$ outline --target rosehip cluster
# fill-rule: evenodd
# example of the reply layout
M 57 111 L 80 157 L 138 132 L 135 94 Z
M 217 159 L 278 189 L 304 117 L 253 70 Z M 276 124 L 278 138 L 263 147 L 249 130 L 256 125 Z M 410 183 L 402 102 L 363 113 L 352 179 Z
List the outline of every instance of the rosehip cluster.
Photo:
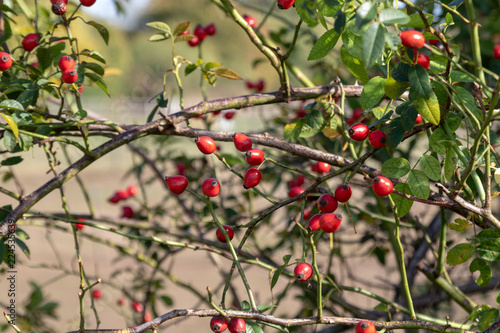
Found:
M 78 79 L 78 74 L 75 68 L 76 63 L 73 57 L 69 56 L 70 55 L 66 55 L 61 57 L 58 63 L 58 65 L 62 72 L 62 79 L 65 83 L 70 84 L 75 83 Z
M 261 92 L 264 90 L 264 86 L 265 86 L 264 82 L 262 79 L 254 83 L 250 81 L 249 80 L 245 81 L 246 87 L 250 90 L 252 90 L 256 92 Z
M 195 28 L 193 33 L 194 37 L 188 41 L 188 44 L 192 47 L 194 47 L 200 44 L 206 37 L 206 36 L 210 36 L 215 35 L 216 31 L 216 26 L 212 23 L 204 27 L 203 26 L 198 24 Z M 188 29 L 182 34 L 189 34 L 189 33 Z
M 367 137 L 371 145 L 376 148 L 383 148 L 386 144 L 386 135 L 383 131 L 379 130 L 375 130 L 371 132 L 370 131 L 368 126 L 364 124 L 360 123 L 354 123 L 349 129 L 349 135 L 352 140 L 357 141 L 364 141 Z
M 120 190 L 116 191 L 114 195 L 108 199 L 109 202 L 115 204 L 119 202 L 120 201 L 125 200 L 138 194 L 139 190 L 138 189 L 135 185 L 131 185 L 125 190 Z

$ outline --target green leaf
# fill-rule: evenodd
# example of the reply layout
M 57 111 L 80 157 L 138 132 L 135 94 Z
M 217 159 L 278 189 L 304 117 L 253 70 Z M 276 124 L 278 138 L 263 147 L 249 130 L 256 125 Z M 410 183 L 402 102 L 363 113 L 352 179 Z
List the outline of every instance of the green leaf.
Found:
M 384 91 L 385 95 L 391 99 L 396 99 L 400 97 L 405 91 L 409 84 L 397 81 L 391 76 L 389 76 L 385 81 Z
M 217 67 L 219 67 L 223 64 L 216 62 L 207 62 L 204 67 L 205 71 L 206 69 L 207 71 Z
M 408 177 L 408 184 L 412 193 L 417 197 L 423 199 L 428 199 L 430 192 L 429 180 L 426 175 L 422 172 L 418 170 L 411 170 Z
M 418 113 L 420 113 L 424 119 L 430 122 L 435 125 L 439 125 L 441 115 L 438 101 L 436 95 L 431 91 L 431 96 L 427 99 L 420 97 L 414 100 L 414 106 Z
M 420 160 L 420 165 L 421 169 L 426 176 L 431 179 L 435 181 L 439 181 L 441 178 L 441 166 L 439 162 L 435 157 L 428 155 L 423 155 Z
M 384 9 L 379 15 L 379 20 L 380 22 L 386 24 L 384 25 L 399 24 L 407 24 L 410 20 L 410 18 L 405 12 L 401 10 L 391 9 Z
M 403 27 L 424 28 L 426 27 L 426 24 L 422 20 L 419 13 L 415 13 L 410 15 L 410 19 L 407 24 L 402 24 L 399 26 Z M 434 20 L 434 16 L 432 14 L 426 13 L 425 16 L 429 25 L 432 25 Z
M 406 131 L 403 127 L 400 117 L 399 117 L 392 120 L 388 127 L 388 130 L 386 138 L 386 148 L 389 154 L 391 155 L 394 151 L 395 148 L 399 145 L 403 138 Z
M 452 230 L 454 230 L 458 232 L 464 232 L 468 230 L 472 227 L 472 223 L 464 219 L 460 219 L 458 218 L 451 222 L 449 222 L 448 227 Z
M 234 71 L 230 69 L 226 68 L 217 68 L 212 71 L 212 72 L 221 77 L 233 80 L 241 80 L 241 77 Z
M 353 57 L 359 59 L 360 61 L 363 57 L 362 44 L 362 37 L 355 34 L 350 30 L 348 29 L 342 34 L 342 38 L 343 46 L 345 46 L 347 50 Z
M 19 136 L 19 145 L 22 150 L 27 151 L 32 147 L 33 143 L 33 137 L 29 135 L 22 133 L 20 133 Z
M 432 151 L 437 153 L 441 155 L 445 155 L 447 151 L 446 150 L 450 145 L 450 140 L 442 127 L 438 127 L 430 137 L 429 142 L 429 147 Z
M 269 305 L 263 304 L 265 305 L 261 305 L 257 306 L 257 310 L 261 313 L 263 313 L 269 310 L 269 309 L 276 308 L 276 305 Z
M 11 131 L 4 131 L 4 136 L 3 141 L 5 148 L 9 151 L 14 151 L 15 148 L 17 143 L 17 139 Z
M 290 124 L 285 125 L 284 130 L 284 139 L 291 142 L 296 142 L 300 136 L 301 131 L 302 127 L 302 122 L 299 119 L 295 120 Z
M 15 238 L 15 241 L 17 245 L 17 248 L 21 249 L 22 252 L 26 255 L 29 260 L 30 256 L 30 251 L 26 244 L 20 239 L 19 238 Z
M 491 309 L 484 311 L 479 314 L 479 318 L 478 328 L 481 332 L 486 330 L 495 323 L 499 316 L 499 310 L 497 309 Z
M 397 208 L 397 216 L 401 218 L 409 212 L 413 204 L 413 201 L 407 198 L 398 195 L 394 193 L 391 193 L 390 196 L 393 200 Z M 408 184 L 403 183 L 399 183 L 394 186 L 394 189 L 405 194 L 412 195 L 413 195 Z
M 446 259 L 447 264 L 454 266 L 464 263 L 471 259 L 475 252 L 475 248 L 473 245 L 466 243 L 458 244 L 448 251 Z
M 400 36 L 393 32 L 387 32 L 385 35 L 385 41 L 388 46 L 394 51 L 398 50 L 398 48 L 401 44 L 401 41 Z
M 99 33 L 103 39 L 106 45 L 108 45 L 109 41 L 109 33 L 107 29 L 102 25 L 94 21 L 89 21 L 85 23 L 92 26 L 99 32 Z
M 20 138 L 19 137 L 19 132 L 17 124 L 15 120 L 12 116 L 5 114 L 1 113 L 0 115 L 3 117 L 9 126 L 16 139 Z
M 18 111 L 14 111 L 16 112 L 11 116 L 13 116 L 18 126 L 23 126 L 32 123 L 33 119 L 32 115 L 30 113 Z
M 409 132 L 413 130 L 418 114 L 418 113 L 415 108 L 412 104 L 408 104 L 406 109 L 402 112 L 401 117 L 401 122 L 403 126 L 404 129 Z
M 325 121 L 321 111 L 317 109 L 313 109 L 307 114 L 305 118 L 302 118 L 303 122 L 300 133 L 300 137 L 307 138 L 311 137 L 320 133 L 325 125 Z
M 318 60 L 326 56 L 330 50 L 334 48 L 340 36 L 334 29 L 330 29 L 323 34 L 316 42 L 310 52 L 307 60 Z
M 313 27 L 317 25 L 316 15 L 317 15 L 316 9 L 316 5 L 315 1 L 307 0 L 295 0 L 295 8 L 297 12 L 297 13 L 300 17 L 309 27 Z
M 492 275 L 492 274 L 491 270 L 488 264 L 483 260 L 479 258 L 475 258 L 471 263 L 469 267 L 470 272 L 473 273 L 477 271 L 481 272 L 480 273 L 479 277 L 475 280 L 478 286 L 486 287 L 491 281 Z
M 376 310 L 382 312 L 386 312 L 390 310 L 390 309 L 387 305 L 383 303 L 379 303 L 375 308 L 374 306 L 374 310 Z
M 477 234 L 477 241 L 479 241 L 479 245 L 477 247 L 477 252 L 480 257 L 486 260 L 491 261 L 500 261 L 500 230 L 496 229 L 486 229 Z
M 186 76 L 193 72 L 198 66 L 194 64 L 188 64 L 185 69 L 184 75 Z
M 409 161 L 403 158 L 392 158 L 383 163 L 381 171 L 386 176 L 390 178 L 399 178 L 404 176 L 409 173 L 411 169 Z
M 21 103 L 18 102 L 18 101 L 10 99 L 6 99 L 8 100 L 5 100 L 0 103 L 0 107 L 9 110 L 14 110 L 23 111 L 25 110 Z
M 106 62 L 105 60 L 100 53 L 96 51 L 92 51 L 87 49 L 85 49 L 79 53 L 82 55 L 87 56 L 93 59 L 105 64 Z
M 484 116 L 482 112 L 476 106 L 476 102 L 473 96 L 470 92 L 463 88 L 459 86 L 455 88 L 456 94 L 452 94 L 452 100 L 457 104 L 461 105 L 463 104 L 459 101 L 461 100 L 466 109 L 473 113 L 476 118 L 481 122 L 483 122 L 484 118 Z
M 338 1 L 334 0 L 317 0 L 317 8 L 319 12 L 323 15 L 327 17 L 334 17 L 337 12 L 340 5 Z
M 271 283 L 271 290 L 273 289 L 277 282 L 283 270 L 288 264 L 292 256 L 293 255 L 285 255 L 283 258 L 284 264 L 277 269 L 273 275 Z
M 377 106 L 385 95 L 385 87 L 386 81 L 384 78 L 376 76 L 369 80 L 369 81 L 364 87 L 362 91 L 360 100 L 362 108 L 367 109 Z
M 170 38 L 170 34 L 166 33 L 156 33 L 149 37 L 148 41 L 153 42 L 158 42 L 162 41 L 167 40 Z
M 246 333 L 263 333 L 263 331 L 259 324 L 253 321 L 249 320 L 245 320 L 246 324 Z
M 190 22 L 188 21 L 184 22 L 182 22 L 177 25 L 174 29 L 173 34 L 175 36 L 179 36 L 183 33 L 189 28 Z
M 182 35 L 177 37 L 176 37 L 174 41 L 174 43 L 181 42 L 186 42 L 196 37 L 193 35 Z
M 52 51 L 51 48 L 47 48 L 45 47 L 39 46 L 36 51 L 36 53 L 40 69 L 44 70 L 51 67 L 53 59 Z
M 426 99 L 430 98 L 433 93 L 428 74 L 426 70 L 421 66 L 411 66 L 408 72 L 408 77 L 411 85 L 410 89 L 418 94 L 421 98 Z
M 159 31 L 167 33 L 170 35 L 171 30 L 169 26 L 165 23 L 157 21 L 153 21 L 155 22 L 150 22 L 145 24 L 150 27 Z M 189 26 L 189 21 L 188 24 Z
M 17 101 L 21 103 L 25 109 L 29 107 L 30 106 L 35 105 L 39 95 L 39 90 L 37 89 L 30 89 L 24 91 L 17 97 Z
M 360 81 L 365 84 L 369 79 L 366 69 L 363 63 L 358 59 L 354 57 L 348 52 L 346 47 L 342 46 L 340 51 L 341 59 L 343 63 L 350 72 Z
M 373 20 L 377 14 L 377 7 L 375 6 L 370 2 L 366 2 L 361 5 L 360 5 L 356 11 L 356 17 L 355 15 L 356 21 L 356 27 L 359 29 Z
M 14 157 L 9 157 L 6 159 L 0 162 L 0 165 L 5 166 L 17 165 L 23 161 L 23 158 L 19 156 L 12 156 Z
M 475 82 L 476 80 L 476 79 L 468 74 L 457 70 L 453 70 L 450 74 L 450 78 L 452 82 Z
M 221 157 L 230 165 L 240 165 L 244 166 L 247 165 L 246 160 L 243 159 L 242 155 L 238 154 L 234 154 L 224 153 L 226 154 L 221 154 Z
M 160 298 L 166 306 L 172 306 L 173 304 L 173 299 L 172 301 L 171 297 L 165 295 L 161 295 L 163 296 L 160 296 Z
M 105 72 L 104 68 L 100 65 L 96 63 L 83 62 L 82 64 L 84 68 L 91 70 L 97 74 L 101 76 L 103 76 Z
M 86 72 L 85 75 L 87 77 L 92 81 L 98 86 L 109 96 L 109 92 L 106 84 L 102 78 L 98 75 L 94 73 L 88 72 Z
M 249 301 L 243 300 L 241 303 L 241 310 L 247 312 L 249 312 L 251 309 L 251 307 L 249 303 L 247 302 Z
M 362 42 L 363 60 L 367 68 L 372 67 L 376 61 L 380 59 L 385 45 L 385 33 L 386 29 L 378 23 L 374 21 L 366 31 L 362 38 Z

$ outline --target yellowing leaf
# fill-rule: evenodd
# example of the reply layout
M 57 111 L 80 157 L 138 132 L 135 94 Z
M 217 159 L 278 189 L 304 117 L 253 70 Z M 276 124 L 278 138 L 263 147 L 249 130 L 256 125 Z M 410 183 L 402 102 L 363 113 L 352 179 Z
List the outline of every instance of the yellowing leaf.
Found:
M 440 121 L 440 110 L 438 100 L 435 94 L 431 91 L 430 97 L 427 99 L 420 97 L 414 101 L 414 105 L 416 109 L 422 116 L 426 120 L 433 124 L 438 125 Z

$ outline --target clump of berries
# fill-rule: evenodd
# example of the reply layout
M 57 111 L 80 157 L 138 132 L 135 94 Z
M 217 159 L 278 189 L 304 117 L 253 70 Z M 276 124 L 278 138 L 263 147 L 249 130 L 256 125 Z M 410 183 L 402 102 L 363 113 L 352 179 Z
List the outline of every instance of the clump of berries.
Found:
M 193 47 L 200 45 L 203 40 L 208 36 L 212 36 L 216 34 L 216 29 L 215 25 L 212 23 L 204 27 L 202 25 L 198 24 L 195 28 L 193 32 L 193 38 L 189 39 L 187 44 Z M 189 35 L 189 30 L 185 30 L 183 34 Z
M 108 199 L 109 202 L 115 204 L 123 200 L 125 200 L 138 194 L 139 190 L 138 189 L 135 185 L 131 185 L 125 190 L 117 190 L 114 194 L 113 196 Z

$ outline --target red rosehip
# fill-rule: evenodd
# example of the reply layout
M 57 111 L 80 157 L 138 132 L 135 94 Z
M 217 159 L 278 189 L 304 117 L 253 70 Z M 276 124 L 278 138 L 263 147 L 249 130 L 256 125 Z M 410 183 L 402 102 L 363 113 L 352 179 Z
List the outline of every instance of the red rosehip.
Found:
M 216 28 L 214 24 L 212 23 L 208 25 L 204 28 L 205 33 L 210 36 L 215 35 L 216 31 Z
M 248 150 L 245 154 L 245 155 L 247 163 L 253 166 L 257 166 L 261 164 L 264 160 L 265 157 L 263 151 L 257 148 L 255 148 Z
M 102 292 L 98 289 L 93 289 L 92 292 L 93 298 L 96 299 L 100 299 L 102 296 Z
M 428 69 L 430 66 L 430 59 L 426 54 L 420 53 L 419 52 L 417 59 L 417 64 L 422 66 L 423 68 Z
M 297 280 L 302 281 L 306 281 L 311 278 L 311 277 L 313 273 L 313 269 L 311 265 L 307 263 L 299 263 L 294 269 L 294 274 Z
M 63 15 L 66 13 L 67 9 L 67 1 L 63 0 L 57 0 L 54 2 L 53 3 L 51 8 L 53 13 L 57 15 Z
M 418 124 L 423 122 L 423 118 L 422 118 L 421 114 L 418 114 L 416 120 L 416 122 L 414 123 Z
M 317 200 L 317 205 L 320 211 L 324 213 L 330 213 L 334 212 L 337 208 L 338 207 L 338 203 L 336 199 L 333 195 L 329 194 L 324 194 Z
M 252 141 L 249 137 L 244 134 L 238 133 L 236 133 L 233 137 L 233 141 L 235 146 L 237 150 L 244 152 L 249 151 L 252 147 Z
M 288 197 L 291 198 L 295 197 L 299 195 L 305 191 L 304 189 L 298 186 L 290 189 L 288 193 Z M 301 198 L 300 200 L 302 200 Z
M 39 45 L 39 40 L 41 37 L 41 35 L 37 33 L 30 33 L 25 36 L 22 41 L 22 46 L 24 50 L 28 51 L 28 52 L 33 50 L 35 47 Z
M 439 44 L 440 40 L 436 39 L 429 39 L 428 42 L 429 44 L 434 46 L 438 44 Z
M 12 66 L 13 60 L 12 62 L 12 58 L 9 53 L 4 52 L 0 52 L 0 71 L 2 71 L 2 72 L 8 69 Z
M 261 172 L 257 169 L 255 168 L 251 168 L 247 170 L 247 171 L 244 178 L 244 188 L 247 189 L 257 186 L 260 182 L 262 178 Z
M 200 136 L 202 137 L 198 137 L 195 141 L 198 148 L 202 153 L 207 155 L 213 153 L 216 149 L 216 145 L 215 141 L 211 138 L 207 136 Z
M 124 299 L 118 299 L 117 304 L 117 305 L 122 306 L 123 306 L 125 302 Z
M 374 325 L 370 321 L 364 320 L 360 321 L 359 321 L 355 327 L 355 333 L 376 333 L 376 329 Z
M 109 202 L 114 204 L 119 202 L 121 199 L 120 197 L 115 194 L 115 195 L 109 198 L 108 200 Z
M 189 182 L 187 178 L 185 176 L 181 175 L 175 175 L 177 176 L 170 177 L 166 177 L 165 182 L 171 192 L 178 195 L 182 193 L 186 188 L 187 187 Z
M 254 18 L 251 16 L 245 14 L 244 16 L 243 14 L 243 17 L 248 24 L 253 28 L 255 28 L 257 26 L 257 22 L 256 22 L 255 18 Z
M 376 148 L 383 148 L 386 144 L 386 135 L 383 131 L 379 130 L 375 130 L 370 133 L 368 138 L 371 145 Z
M 145 312 L 144 315 L 144 322 L 148 322 L 152 320 L 153 318 L 152 314 L 149 312 Z
M 195 47 L 196 46 L 200 43 L 200 39 L 196 36 L 193 37 L 193 38 L 188 41 L 188 43 L 191 47 Z
M 184 175 L 186 167 L 187 166 L 183 163 L 181 162 L 177 162 L 179 163 L 176 163 L 176 167 L 178 171 L 178 174 L 183 175 Z
M 358 121 L 363 115 L 363 113 L 362 115 L 363 109 L 357 108 L 352 110 L 354 111 L 353 112 L 351 117 L 346 121 L 348 125 L 352 125 Z
M 399 35 L 401 39 L 402 43 L 405 47 L 415 49 L 419 49 L 423 47 L 425 43 L 425 38 L 421 32 L 414 30 L 408 30 L 400 33 Z
M 209 197 L 213 197 L 217 196 L 220 192 L 221 188 L 219 182 L 214 178 L 207 178 L 202 184 L 202 191 L 205 195 Z
M 223 227 L 228 235 L 230 241 L 231 240 L 232 240 L 234 236 L 234 231 L 231 227 L 227 225 L 223 225 Z M 221 242 L 224 243 L 226 243 L 227 242 L 221 230 L 219 229 L 217 229 L 216 234 L 217 239 Z
M 320 217 L 319 222 L 321 230 L 325 232 L 326 233 L 332 233 L 336 231 L 340 226 L 342 219 L 342 215 L 329 213 L 330 214 L 325 214 Z
M 229 323 L 228 326 L 230 332 L 233 333 L 245 333 L 246 331 L 246 323 L 244 319 L 240 318 L 232 318 Z
M 72 56 L 67 55 L 62 57 L 61 57 L 58 63 L 58 65 L 62 72 L 63 71 L 70 70 L 74 69 L 75 65 L 75 61 Z
M 493 49 L 493 57 L 498 60 L 500 60 L 500 44 L 496 44 Z
M 254 89 L 254 84 L 250 81 L 245 81 L 245 84 L 248 89 Z
M 85 224 L 77 223 L 76 222 L 75 226 L 77 230 L 82 230 L 85 226 Z M 85 220 L 81 218 L 77 218 L 76 220 L 84 222 Z
M 295 0 L 277 0 L 277 4 L 278 8 L 284 10 L 289 8 L 293 6 Z
M 132 218 L 134 214 L 134 213 L 133 209 L 129 206 L 123 206 L 122 208 L 123 212 L 122 214 L 122 218 Z
M 331 167 L 328 163 L 324 162 L 319 162 L 318 160 L 313 166 L 313 171 L 314 171 L 320 174 L 328 173 L 330 171 Z
M 205 30 L 201 25 L 198 25 L 195 27 L 194 34 L 197 38 L 198 36 L 199 42 L 202 42 L 205 38 L 207 35 L 207 34 Z
M 62 79 L 65 83 L 70 84 L 74 83 L 76 82 L 78 78 L 78 74 L 76 70 L 72 69 L 68 69 L 62 72 Z
M 210 326 L 211 330 L 215 333 L 219 333 L 222 332 L 227 329 L 228 325 L 228 322 L 226 318 L 221 316 L 217 316 L 219 317 L 212 317 L 210 322 Z
M 125 200 L 129 198 L 129 194 L 128 191 L 124 190 L 118 190 L 117 192 L 116 190 L 115 197 L 116 195 L 119 199 L 120 200 Z
M 361 141 L 365 140 L 368 136 L 369 132 L 369 129 L 367 125 L 359 123 L 355 123 L 350 127 L 349 131 L 349 135 L 353 141 Z
M 97 0 L 80 0 L 81 5 L 84 6 L 89 7 L 93 5 L 96 1 Z
M 235 112 L 233 111 L 229 111 L 224 113 L 224 118 L 229 120 L 233 118 L 235 114 Z
M 139 189 L 134 185 L 130 185 L 127 189 L 127 194 L 128 192 L 129 197 L 134 196 L 135 196 L 139 193 Z
M 392 193 L 393 189 L 393 184 L 391 180 L 386 177 L 382 176 L 378 176 L 373 179 L 372 183 L 372 187 L 376 195 L 381 196 L 381 197 L 386 196 Z
M 304 209 L 304 212 L 303 219 L 309 219 L 311 215 L 311 209 Z
M 319 214 L 315 214 L 309 221 L 308 226 L 311 232 L 313 232 L 317 230 L 320 226 L 319 222 L 320 218 L 323 215 Z
M 337 201 L 342 202 L 347 202 L 350 198 L 352 194 L 351 188 L 348 185 L 344 184 L 343 185 L 339 185 L 335 191 L 335 197 Z
M 299 186 L 297 187 L 299 187 L 303 185 L 305 181 L 305 179 L 304 175 L 300 175 L 302 174 L 298 175 L 292 180 L 288 182 L 288 187 L 291 188 Z
M 139 312 L 138 313 L 143 311 L 144 309 L 144 305 L 139 302 L 135 301 L 132 303 L 132 307 L 135 312 Z
M 264 82 L 263 80 L 259 80 L 254 86 L 255 90 L 258 92 L 262 92 L 264 89 Z

